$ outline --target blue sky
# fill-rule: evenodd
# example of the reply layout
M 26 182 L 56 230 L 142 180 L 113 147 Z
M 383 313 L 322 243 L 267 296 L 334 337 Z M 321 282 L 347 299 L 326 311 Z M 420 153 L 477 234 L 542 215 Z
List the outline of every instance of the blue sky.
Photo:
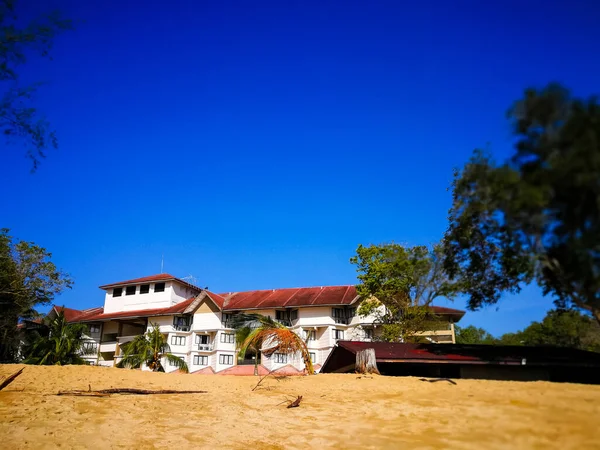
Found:
M 584 96 L 598 92 L 600 27 L 596 27 L 600 4 L 593 1 L 486 2 L 476 1 L 364 2 L 340 1 L 312 2 L 180 1 L 166 2 L 53 0 L 39 3 L 27 15 L 56 7 L 78 22 L 77 29 L 56 39 L 52 61 L 33 59 L 23 69 L 23 80 L 45 82 L 36 102 L 58 132 L 60 149 L 51 153 L 33 176 L 20 148 L 3 147 L 0 187 L 5 194 L 0 221 L 14 236 L 43 245 L 53 253 L 53 260 L 76 280 L 74 289 L 58 297 L 56 303 L 82 308 L 103 304 L 101 284 L 160 272 L 162 254 L 165 272 L 182 277 L 193 275 L 200 285 L 218 291 L 355 283 L 357 274 L 349 261 L 357 245 L 393 241 L 409 244 L 430 244 L 440 239 L 445 229 L 453 168 L 463 165 L 474 148 L 488 145 L 500 160 L 510 152 L 510 129 L 504 113 L 525 87 L 560 81 Z M 552 303 L 531 286 L 515 297 L 507 297 L 497 305 L 466 315 L 461 324 L 477 324 L 496 334 L 524 327 L 532 320 L 540 320 Z M 455 300 L 454 307 L 464 308 L 464 300 Z

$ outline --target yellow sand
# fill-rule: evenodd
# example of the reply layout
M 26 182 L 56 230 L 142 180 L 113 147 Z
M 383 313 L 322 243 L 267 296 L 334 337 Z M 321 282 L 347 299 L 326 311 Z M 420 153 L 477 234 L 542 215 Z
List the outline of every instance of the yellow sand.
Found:
M 257 378 L 248 377 L 165 374 L 85 366 L 43 367 L 26 366 L 24 373 L 0 394 L 0 448 L 152 448 L 243 448 L 247 449 L 284 448 L 452 448 L 463 449 L 554 448 L 569 449 L 600 448 L 600 386 L 538 382 L 516 382 L 456 380 L 458 384 L 420 382 L 417 378 L 397 378 L 377 376 L 372 379 L 360 378 L 353 374 L 289 378 L 279 381 L 268 379 L 263 387 L 251 392 Z M 147 396 L 113 396 L 109 398 L 71 397 L 54 396 L 61 389 L 87 389 L 89 384 L 95 389 L 114 387 L 132 387 L 152 389 L 206 389 L 208 394 Z M 289 409 L 282 402 L 299 394 L 305 396 L 299 408 Z M 0 376 L 5 376 L 23 366 L 0 365 Z

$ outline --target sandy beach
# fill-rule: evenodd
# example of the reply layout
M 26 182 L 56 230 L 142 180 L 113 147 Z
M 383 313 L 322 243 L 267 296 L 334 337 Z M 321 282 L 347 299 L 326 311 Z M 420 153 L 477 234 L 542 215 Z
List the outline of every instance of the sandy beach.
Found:
M 353 374 L 286 378 L 279 381 L 269 378 L 257 390 L 251 391 L 258 379 L 251 377 L 166 374 L 83 366 L 49 367 L 26 366 L 24 373 L 0 394 L 0 437 L 3 448 L 217 448 L 455 448 L 459 449 L 556 448 L 567 449 L 600 448 L 600 436 L 597 421 L 600 416 L 600 386 L 535 382 L 519 382 L 456 380 L 457 384 L 423 382 L 416 378 L 396 378 L 390 377 L 358 378 Z M 136 396 L 117 395 L 106 398 L 56 396 L 57 391 L 67 389 L 88 389 L 89 384 L 94 389 L 125 387 L 156 389 L 207 390 L 206 394 Z M 304 396 L 300 408 L 287 409 L 284 401 L 298 395 Z M 0 365 L 0 376 L 5 376 L 19 369 L 20 365 Z

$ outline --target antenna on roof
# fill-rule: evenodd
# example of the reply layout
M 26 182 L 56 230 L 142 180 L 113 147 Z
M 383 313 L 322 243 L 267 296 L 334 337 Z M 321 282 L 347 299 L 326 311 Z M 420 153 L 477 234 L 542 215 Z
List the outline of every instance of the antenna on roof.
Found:
M 191 274 L 187 276 L 182 278 L 181 279 L 195 286 L 197 286 L 198 285 L 197 278 Z
M 163 273 L 164 263 L 164 253 L 162 253 L 161 256 L 161 274 Z

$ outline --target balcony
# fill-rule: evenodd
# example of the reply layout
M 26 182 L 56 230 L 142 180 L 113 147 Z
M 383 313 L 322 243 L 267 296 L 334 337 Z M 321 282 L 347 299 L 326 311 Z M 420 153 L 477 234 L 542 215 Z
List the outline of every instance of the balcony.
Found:
M 195 344 L 197 345 L 197 349 L 198 351 L 209 352 L 213 350 L 214 348 L 214 343 L 210 343 L 212 344 Z
M 333 317 L 335 323 L 338 324 L 348 325 L 349 324 L 351 320 L 350 318 L 342 317 Z
M 173 325 L 173 327 L 174 331 L 183 332 L 187 332 L 191 331 L 191 326 L 189 325 Z

